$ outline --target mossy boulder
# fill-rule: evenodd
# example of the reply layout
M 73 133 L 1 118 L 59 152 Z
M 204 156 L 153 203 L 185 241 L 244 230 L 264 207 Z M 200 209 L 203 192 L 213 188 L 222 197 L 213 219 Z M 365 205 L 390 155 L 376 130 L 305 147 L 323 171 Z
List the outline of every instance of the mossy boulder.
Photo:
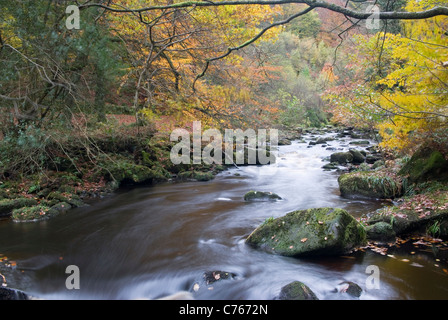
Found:
M 349 152 L 337 152 L 330 155 L 330 162 L 333 162 L 338 163 L 342 165 L 344 165 L 353 161 L 353 154 Z
M 21 222 L 36 221 L 45 219 L 55 215 L 59 212 L 45 205 L 38 205 L 31 207 L 25 207 L 13 210 L 12 215 L 12 220 L 16 222 Z
M 207 171 L 207 172 L 191 170 L 192 171 L 188 171 L 180 172 L 177 177 L 181 180 L 187 180 L 204 181 L 208 181 L 214 179 L 215 175 L 214 176 L 213 172 Z
M 317 296 L 315 294 L 308 286 L 303 283 L 299 281 L 294 281 L 285 286 L 281 288 L 281 291 L 279 295 L 278 300 L 318 300 Z
M 278 145 L 290 145 L 293 143 L 289 140 L 291 139 L 286 138 L 282 138 L 278 140 Z
M 37 221 L 50 218 L 60 213 L 66 212 L 72 208 L 72 205 L 66 202 L 59 202 L 51 206 L 45 204 L 41 204 L 34 206 L 30 207 L 26 207 L 14 209 L 12 213 L 12 217 L 13 221 L 18 222 L 26 222 Z
M 104 170 L 104 174 L 108 180 L 112 181 L 116 181 L 118 185 L 151 183 L 155 180 L 166 180 L 171 176 L 168 172 L 162 168 L 150 168 L 144 165 L 135 164 L 130 161 L 120 160 L 107 164 Z
M 331 170 L 338 169 L 339 163 L 335 162 L 330 162 L 332 163 L 328 163 L 321 167 L 324 169 L 327 170 Z
M 371 143 L 367 140 L 358 140 L 356 141 L 352 141 L 348 144 L 355 145 L 368 145 Z
M 270 192 L 256 191 L 248 191 L 244 196 L 244 200 L 247 201 L 272 201 L 281 200 L 282 198 L 278 195 L 274 193 Z
M 315 208 L 313 209 L 293 211 L 280 218 L 267 220 L 252 232 L 246 240 L 247 244 L 253 247 L 258 248 L 270 253 L 293 257 L 317 255 L 337 255 L 347 253 L 356 247 L 365 243 L 366 239 L 365 231 L 362 225 L 345 210 L 337 208 Z
M 414 183 L 423 182 L 430 180 L 441 181 L 448 182 L 448 162 L 438 150 L 434 150 L 428 147 L 424 147 L 415 152 L 411 158 L 403 167 L 399 172 L 400 175 L 407 176 L 410 182 Z
M 351 149 L 348 151 L 352 154 L 353 158 L 352 163 L 356 164 L 360 164 L 365 162 L 365 158 L 366 158 L 361 151 L 355 149 Z
M 366 233 L 368 239 L 371 240 L 382 242 L 394 241 L 396 236 L 396 234 L 391 223 L 381 221 L 371 225 L 365 227 Z
M 385 223 L 381 226 L 390 225 L 397 236 L 405 235 L 416 232 L 433 234 L 435 236 L 445 236 L 446 232 L 445 227 L 448 221 L 448 191 L 436 191 L 431 193 L 421 194 L 406 198 L 402 201 L 400 205 L 396 205 L 382 208 L 373 213 L 366 216 L 365 223 L 374 227 L 381 223 Z M 370 230 L 370 227 L 365 228 Z
M 389 199 L 399 197 L 402 195 L 402 183 L 400 177 L 386 172 L 376 171 L 359 171 L 342 174 L 338 179 L 339 187 L 342 197 L 361 197 L 368 198 Z
M 341 292 L 339 293 L 347 294 L 355 298 L 359 298 L 361 295 L 363 290 L 362 289 L 359 285 L 353 282 L 349 281 L 344 281 L 340 283 L 339 283 L 338 287 L 336 290 L 336 292 Z
M 66 203 L 73 207 L 81 207 L 86 205 L 80 198 L 78 195 L 70 193 L 64 193 L 57 191 L 53 191 L 48 194 L 46 198 L 46 204 L 50 206 L 53 206 L 59 203 Z
M 19 198 L 15 199 L 6 199 L 0 200 L 0 217 L 6 217 L 11 215 L 14 209 L 18 209 L 24 207 L 30 207 L 38 204 L 38 203 L 35 199 L 27 198 Z

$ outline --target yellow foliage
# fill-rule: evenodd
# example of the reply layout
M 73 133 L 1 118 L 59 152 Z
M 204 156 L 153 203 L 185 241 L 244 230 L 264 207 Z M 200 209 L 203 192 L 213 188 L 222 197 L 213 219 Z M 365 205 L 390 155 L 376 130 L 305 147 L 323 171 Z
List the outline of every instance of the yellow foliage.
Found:
M 422 137 L 429 137 L 434 130 L 448 126 L 448 69 L 444 64 L 448 59 L 448 39 L 445 33 L 448 28 L 448 17 L 439 16 L 434 18 L 408 21 L 402 21 L 402 34 L 393 34 L 381 32 L 370 38 L 358 37 L 358 55 L 353 61 L 361 66 L 365 75 L 366 70 L 372 70 L 367 81 L 363 80 L 362 88 L 354 88 L 344 91 L 343 98 L 332 96 L 333 100 L 338 103 L 335 108 L 337 118 L 346 118 L 356 110 L 362 117 L 375 119 L 379 131 L 383 138 L 382 146 L 398 151 L 405 152 L 410 150 L 417 144 L 422 142 Z M 424 11 L 437 4 L 434 0 L 409 0 L 405 10 L 412 11 Z

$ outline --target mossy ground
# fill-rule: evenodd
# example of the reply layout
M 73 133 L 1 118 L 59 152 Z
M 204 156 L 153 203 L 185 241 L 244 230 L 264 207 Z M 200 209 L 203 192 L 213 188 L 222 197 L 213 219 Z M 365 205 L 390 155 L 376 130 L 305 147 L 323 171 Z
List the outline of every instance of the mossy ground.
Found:
M 443 222 L 448 221 L 448 191 L 442 190 L 428 191 L 424 193 L 402 198 L 397 205 L 388 206 L 376 211 L 375 213 L 367 215 L 361 218 L 364 223 L 371 225 L 381 221 L 390 223 L 397 235 L 400 235 L 412 232 L 427 232 L 436 222 L 443 226 Z
M 343 174 L 338 179 L 339 186 L 342 196 L 358 196 L 370 198 L 393 199 L 401 196 L 403 192 L 402 185 L 402 181 L 401 177 L 392 172 L 385 170 L 381 170 L 377 171 L 359 171 Z

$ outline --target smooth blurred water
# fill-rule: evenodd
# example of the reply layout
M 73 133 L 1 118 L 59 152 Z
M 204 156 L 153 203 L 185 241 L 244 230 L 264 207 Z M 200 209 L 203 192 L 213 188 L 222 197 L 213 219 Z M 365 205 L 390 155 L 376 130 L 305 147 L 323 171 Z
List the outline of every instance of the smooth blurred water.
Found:
M 395 252 L 393 258 L 369 251 L 348 256 L 305 259 L 282 257 L 255 250 L 245 245 L 244 240 L 261 222 L 270 217 L 278 217 L 294 210 L 327 206 L 344 208 L 357 218 L 386 204 L 379 201 L 346 199 L 339 196 L 337 173 L 323 170 L 324 160 L 333 152 L 319 145 L 309 148 L 307 143 L 294 142 L 288 146 L 280 146 L 276 164 L 267 166 L 249 166 L 230 169 L 218 175 L 214 180 L 205 182 L 165 183 L 149 187 L 142 187 L 120 192 L 88 207 L 75 209 L 46 221 L 31 223 L 0 222 L 0 253 L 17 262 L 17 267 L 10 275 L 18 287 L 40 298 L 50 299 L 153 299 L 184 290 L 190 290 L 195 282 L 200 281 L 204 272 L 218 270 L 234 273 L 235 279 L 216 282 L 212 290 L 200 290 L 193 295 L 198 299 L 273 299 L 279 294 L 281 287 L 295 280 L 302 281 L 314 291 L 319 299 L 347 299 L 348 295 L 333 291 L 343 281 L 352 281 L 364 288 L 360 299 L 448 299 L 448 281 L 446 260 L 440 260 L 440 253 L 419 251 L 411 255 L 408 250 Z M 270 191 L 279 194 L 284 200 L 275 202 L 245 202 L 242 195 L 251 190 Z M 80 271 L 80 290 L 67 290 L 65 267 L 76 264 Z M 368 265 L 377 265 L 380 271 L 380 289 L 367 289 L 366 282 L 370 274 L 365 272 Z M 348 140 L 341 139 L 327 143 L 333 147 L 349 150 Z

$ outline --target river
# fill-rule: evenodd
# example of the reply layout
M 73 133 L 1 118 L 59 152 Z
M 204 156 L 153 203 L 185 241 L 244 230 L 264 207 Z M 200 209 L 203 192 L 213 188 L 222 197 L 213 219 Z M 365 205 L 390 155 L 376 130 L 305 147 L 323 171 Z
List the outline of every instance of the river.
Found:
M 300 259 L 273 255 L 248 247 L 243 241 L 261 222 L 270 217 L 278 217 L 294 210 L 328 206 L 346 209 L 356 217 L 387 204 L 380 201 L 345 199 L 340 196 L 337 181 L 338 173 L 321 169 L 332 151 L 320 145 L 309 147 L 307 143 L 294 141 L 291 145 L 279 146 L 276 165 L 233 167 L 219 174 L 215 179 L 205 182 L 170 182 L 124 190 L 86 207 L 74 209 L 48 220 L 34 223 L 14 223 L 10 221 L 0 221 L 0 252 L 18 265 L 7 273 L 10 286 L 14 286 L 42 299 L 154 299 L 193 288 L 195 283 L 201 283 L 203 272 L 220 270 L 234 274 L 234 279 L 218 281 L 212 286 L 194 293 L 195 299 L 273 299 L 279 294 L 281 287 L 295 280 L 301 281 L 310 287 L 320 299 L 347 299 L 352 297 L 334 290 L 343 281 L 353 281 L 364 289 L 360 299 L 448 299 L 447 259 L 444 248 L 397 249 L 387 256 L 369 250 L 342 257 Z M 275 202 L 245 202 L 242 195 L 251 190 L 270 191 L 279 194 L 284 200 Z M 70 265 L 78 266 L 80 273 L 80 289 L 67 290 L 65 268 Z M 367 285 L 370 274 L 367 269 L 371 264 L 378 267 L 379 287 L 371 288 Z M 346 138 L 328 142 L 331 147 L 348 150 L 350 140 Z

